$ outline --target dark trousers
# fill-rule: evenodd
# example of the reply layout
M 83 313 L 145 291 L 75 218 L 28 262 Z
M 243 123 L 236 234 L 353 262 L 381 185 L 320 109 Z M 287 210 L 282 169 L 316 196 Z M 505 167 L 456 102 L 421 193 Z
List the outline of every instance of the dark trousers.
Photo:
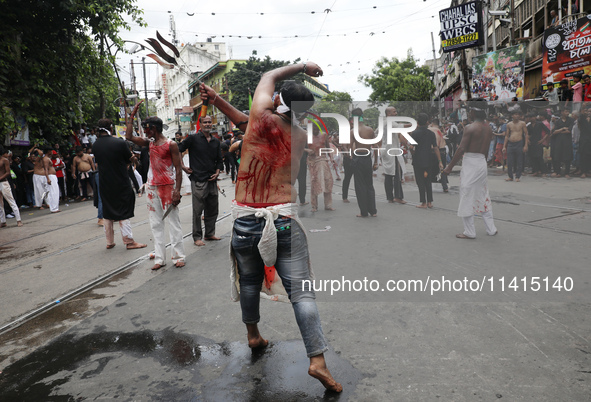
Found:
M 84 198 L 88 198 L 88 195 L 87 186 L 92 183 L 89 181 L 89 177 L 83 179 L 80 173 L 78 173 L 78 180 L 82 193 L 82 197 Z
M 396 175 L 390 175 L 386 174 L 384 183 L 385 187 L 386 196 L 389 202 L 395 200 L 393 199 L 398 199 L 402 200 L 404 197 L 402 187 L 402 179 L 401 181 L 402 174 L 402 170 L 398 161 L 396 158 L 395 163 Z
M 307 169 L 307 156 L 305 153 L 300 161 L 300 165 L 297 179 L 298 183 L 298 196 L 301 204 L 305 203 L 306 193 Z
M 237 165 L 235 154 L 233 153 L 228 152 L 226 155 L 226 160 L 228 161 L 230 169 L 231 177 L 233 183 L 236 179 Z
M 420 199 L 420 203 L 433 202 L 432 187 L 432 183 L 430 171 L 429 167 L 424 168 L 415 166 L 413 167 L 415 179 L 419 190 Z
M 204 214 L 205 236 L 207 238 L 215 236 L 215 226 L 219 210 L 217 181 L 199 182 L 191 181 L 192 192 L 193 224 L 193 240 L 195 241 L 203 238 L 201 214 Z
M 507 148 L 507 166 L 508 174 L 509 178 L 513 179 L 515 174 L 516 179 L 520 179 L 522 174 L 523 168 L 523 163 L 524 155 L 523 150 L 524 144 L 523 140 L 521 141 L 513 142 L 509 142 Z
M 140 189 L 139 184 L 135 175 L 134 172 L 133 168 L 130 166 L 128 168 L 128 175 L 137 194 L 141 193 L 140 192 Z
M 371 156 L 353 156 L 354 174 L 354 180 L 355 192 L 361 216 L 375 215 L 377 212 L 375 198 L 375 191 L 373 185 L 373 175 L 372 160 Z
M 571 162 L 569 161 L 567 162 L 553 161 L 552 166 L 553 164 L 553 170 L 555 174 L 561 175 L 561 166 L 563 162 L 565 166 L 565 175 L 569 175 L 570 173 Z
M 67 198 L 65 183 L 65 177 L 58 177 L 58 185 L 60 190 L 60 194 L 63 200 Z
M 342 200 L 348 199 L 348 192 L 351 179 L 353 176 L 354 170 L 352 164 L 352 159 L 346 156 L 343 156 L 343 160 L 344 176 L 342 184 Z
M 443 165 L 443 168 L 445 168 L 447 164 L 447 153 L 446 148 L 441 148 L 439 149 L 440 153 L 441 161 Z M 441 178 L 439 182 L 442 184 L 442 187 L 444 191 L 448 190 L 448 179 L 447 175 L 443 174 L 441 174 Z

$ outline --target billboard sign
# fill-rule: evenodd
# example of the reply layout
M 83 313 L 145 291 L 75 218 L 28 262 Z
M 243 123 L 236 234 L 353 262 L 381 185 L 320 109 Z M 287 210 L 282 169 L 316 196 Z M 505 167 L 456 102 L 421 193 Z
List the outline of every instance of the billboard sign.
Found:
M 472 2 L 463 4 L 445 9 L 439 12 L 440 24 L 441 29 L 439 34 L 441 38 L 441 43 L 443 52 L 449 52 L 462 49 L 479 46 L 483 44 L 482 14 L 480 2 Z
M 478 56 L 472 58 L 472 75 L 473 79 L 472 94 L 473 98 L 484 98 L 490 101 L 509 101 L 516 96 L 519 100 L 523 100 L 524 82 L 525 54 L 525 45 L 519 45 L 491 52 Z
M 579 74 L 591 74 L 591 15 L 588 15 L 583 18 L 577 19 L 555 27 L 547 28 L 544 32 L 543 44 L 544 50 L 542 72 L 542 87 L 546 91 L 548 82 L 558 83 L 563 79 L 569 79 L 574 75 Z

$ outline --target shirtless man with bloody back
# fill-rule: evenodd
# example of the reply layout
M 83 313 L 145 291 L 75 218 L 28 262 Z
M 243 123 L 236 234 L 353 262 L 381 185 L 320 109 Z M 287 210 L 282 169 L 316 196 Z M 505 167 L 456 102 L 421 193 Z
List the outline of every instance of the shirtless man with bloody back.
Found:
M 491 202 L 487 185 L 487 165 L 486 158 L 493 133 L 489 124 L 485 121 L 486 115 L 486 101 L 472 101 L 470 105 L 474 122 L 466 127 L 460 144 L 449 165 L 442 172 L 448 176 L 459 160 L 463 156 L 462 168 L 460 176 L 460 203 L 458 209 L 458 216 L 463 218 L 464 232 L 455 236 L 461 239 L 475 239 L 476 235 L 474 223 L 474 213 L 481 213 L 486 228 L 487 234 L 493 236 L 497 234 L 497 229 L 494 224 Z
M 273 300 L 282 299 L 274 290 L 282 281 L 293 308 L 310 362 L 308 374 L 319 380 L 328 390 L 342 392 L 342 386 L 334 380 L 326 365 L 324 354 L 329 348 L 322 330 L 313 290 L 302 285 L 311 278 L 306 234 L 297 216 L 296 191 L 294 187 L 307 138 L 305 131 L 296 125 L 314 103 L 313 95 L 303 86 L 294 82 L 285 82 L 280 91 L 273 99 L 275 84 L 300 72 L 316 77 L 322 75 L 322 70 L 315 63 L 309 62 L 282 67 L 268 72 L 263 75 L 255 91 L 250 117 L 237 110 L 219 96 L 209 87 L 202 84 L 200 88 L 202 100 L 207 100 L 225 114 L 241 129 L 246 127 L 241 154 L 241 162 L 237 178 L 235 199 L 233 206 L 234 225 L 231 246 L 235 266 L 232 271 L 234 300 L 241 300 L 242 320 L 246 324 L 248 343 L 252 349 L 266 347 L 269 342 L 260 335 L 258 328 L 261 291 L 271 294 Z M 265 266 L 274 267 L 281 281 L 277 278 L 263 288 L 262 284 L 265 277 Z

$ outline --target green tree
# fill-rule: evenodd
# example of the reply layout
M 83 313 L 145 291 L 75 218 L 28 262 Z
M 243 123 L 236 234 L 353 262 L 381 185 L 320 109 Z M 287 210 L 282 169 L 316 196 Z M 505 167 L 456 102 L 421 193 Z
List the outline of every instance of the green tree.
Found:
M 435 88 L 430 76 L 430 72 L 428 66 L 418 66 L 418 59 L 415 59 L 410 48 L 405 59 L 399 59 L 395 57 L 391 59 L 383 58 L 377 61 L 371 73 L 359 77 L 359 81 L 372 89 L 369 100 L 373 102 L 414 101 L 429 101 L 435 89 Z
M 320 113 L 335 113 L 347 117 L 349 117 L 352 102 L 352 98 L 350 94 L 346 92 L 333 91 L 319 101 L 316 102 L 313 108 L 312 112 L 320 116 Z M 330 118 L 322 119 L 327 126 L 327 130 L 331 133 L 335 133 L 339 131 L 337 120 Z
M 92 123 L 102 116 L 115 117 L 116 108 L 109 104 L 116 96 L 116 83 L 113 69 L 109 63 L 108 44 L 120 46 L 122 42 L 118 35 L 120 29 L 129 27 L 124 18 L 128 14 L 133 22 L 142 24 L 141 12 L 134 4 L 136 0 L 83 0 L 49 1 L 21 0 L 3 2 L 3 14 L 2 33 L 0 37 L 0 115 L 0 138 L 15 127 L 13 116 L 23 116 L 29 124 L 31 140 L 46 143 L 58 141 L 69 133 L 69 126 L 86 121 Z
M 227 84 L 232 96 L 230 103 L 239 110 L 248 110 L 249 100 L 249 93 L 253 95 L 262 75 L 266 72 L 289 64 L 291 62 L 276 60 L 272 60 L 268 55 L 264 59 L 256 58 L 254 51 L 252 56 L 248 59 L 246 63 L 236 64 L 233 70 L 226 74 Z M 305 79 L 303 73 L 299 73 L 291 79 L 301 83 Z M 300 62 L 297 58 L 294 63 Z

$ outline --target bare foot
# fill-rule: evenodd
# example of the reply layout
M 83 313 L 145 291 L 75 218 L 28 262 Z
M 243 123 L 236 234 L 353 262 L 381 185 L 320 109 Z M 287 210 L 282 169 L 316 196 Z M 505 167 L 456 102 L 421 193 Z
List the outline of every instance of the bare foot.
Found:
M 155 253 L 151 252 L 153 253 L 149 253 L 149 259 L 155 259 L 156 256 Z
M 22 227 L 23 225 L 22 221 L 17 221 L 17 227 Z
M 416 206 L 418 208 L 426 209 L 427 207 L 428 206 L 424 203 L 421 204 Z
M 343 202 L 345 203 L 349 203 L 351 202 L 347 199 L 343 199 Z
M 587 177 L 586 174 L 582 173 L 584 174 L 581 174 L 580 178 L 586 178 Z
M 516 178 L 515 182 L 516 180 L 516 182 L 520 182 L 520 178 Z
M 298 205 L 303 206 L 310 204 L 309 203 L 309 202 L 303 202 Z
M 430 202 L 428 203 L 427 204 L 428 209 L 429 208 L 433 208 L 433 204 Z
M 336 209 L 332 207 L 325 207 L 324 209 L 328 211 L 335 211 Z
M 39 206 L 39 210 L 44 210 L 45 209 L 42 205 L 40 208 Z
M 377 213 L 376 214 L 372 214 L 369 216 L 373 217 L 377 217 Z
M 102 219 L 98 219 L 98 223 L 97 221 L 98 226 L 104 226 L 104 220 Z
M 566 173 L 564 177 L 566 178 L 570 178 L 571 177 L 567 174 Z
M 156 271 L 163 267 L 164 266 L 166 265 L 164 264 L 155 264 L 151 269 L 151 270 Z
M 216 236 L 211 236 L 209 237 L 205 237 L 204 240 L 213 241 L 221 240 L 222 239 Z
M 106 249 L 111 249 L 115 247 L 115 244 L 107 244 Z
M 405 200 L 396 198 L 395 197 L 394 202 L 401 204 L 406 204 L 407 202 Z
M 247 330 L 247 336 L 249 348 L 254 350 L 266 347 L 268 344 L 268 340 L 265 339 L 260 335 L 257 324 L 246 324 Z
M 185 262 L 181 260 L 175 262 L 174 266 L 178 268 L 181 268 L 185 266 Z
M 131 243 L 126 246 L 127 250 L 138 249 L 147 247 L 147 244 L 143 244 L 136 242 L 132 242 L 134 243 Z
M 6 227 L 7 225 L 7 223 L 5 222 L 3 223 L 2 224 L 1 222 L 0 227 Z
M 58 210 L 54 211 L 51 211 L 51 213 L 60 213 L 61 211 L 62 210 Z
M 203 242 L 204 241 L 200 239 L 195 241 L 194 240 L 194 244 L 197 246 L 203 246 L 206 244 Z
M 308 374 L 314 378 L 318 379 L 327 390 L 335 392 L 342 392 L 343 388 L 341 384 L 336 382 L 332 376 L 326 365 L 323 354 L 318 356 L 314 356 L 310 358 L 310 366 L 308 372 Z
M 317 208 L 313 208 L 312 207 L 311 212 L 316 212 L 319 210 Z
M 553 178 L 560 177 L 557 173 L 553 173 L 549 176 Z
M 356 217 L 366 218 L 368 216 L 366 215 L 357 214 Z
M 396 201 L 392 200 L 388 200 L 388 203 L 393 203 Z
M 476 238 L 469 237 L 463 234 L 456 234 L 456 238 L 463 239 L 472 239 L 472 240 Z
M 506 177 L 505 181 L 509 182 L 514 180 L 511 178 L 507 178 Z

